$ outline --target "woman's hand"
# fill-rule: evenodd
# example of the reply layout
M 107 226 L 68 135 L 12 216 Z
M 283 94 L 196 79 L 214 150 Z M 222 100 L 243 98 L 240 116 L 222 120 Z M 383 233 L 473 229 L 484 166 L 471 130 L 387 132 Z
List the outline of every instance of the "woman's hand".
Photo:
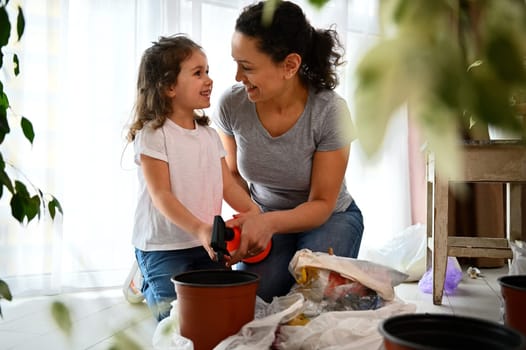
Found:
M 238 249 L 232 253 L 231 259 L 227 263 L 228 266 L 232 266 L 243 259 L 255 256 L 264 251 L 271 239 L 273 234 L 275 233 L 269 221 L 265 219 L 265 214 L 248 212 L 248 213 L 237 214 L 234 218 L 225 222 L 226 226 L 232 228 L 238 226 L 241 230 L 240 243 Z

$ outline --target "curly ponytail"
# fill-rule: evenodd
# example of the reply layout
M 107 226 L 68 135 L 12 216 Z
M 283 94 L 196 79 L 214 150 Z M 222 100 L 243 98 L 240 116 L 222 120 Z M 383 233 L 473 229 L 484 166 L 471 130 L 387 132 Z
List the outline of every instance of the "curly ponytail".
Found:
M 262 20 L 265 0 L 244 9 L 236 21 L 235 30 L 245 35 L 258 39 L 258 48 L 271 57 L 274 62 L 282 62 L 289 53 L 295 53 L 301 56 L 302 64 L 299 71 L 299 75 L 302 82 L 313 87 L 317 91 L 325 89 L 333 90 L 338 85 L 339 81 L 336 68 L 344 63 L 342 59 L 344 51 L 335 29 L 316 29 L 312 27 L 301 8 L 297 5 L 289 1 L 280 1 L 274 11 L 271 23 L 267 25 Z

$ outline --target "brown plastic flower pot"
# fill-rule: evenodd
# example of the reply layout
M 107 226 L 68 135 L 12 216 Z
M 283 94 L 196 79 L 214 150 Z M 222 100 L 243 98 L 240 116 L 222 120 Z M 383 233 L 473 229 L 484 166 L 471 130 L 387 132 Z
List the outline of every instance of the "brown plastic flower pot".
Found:
M 504 325 L 498 323 L 475 318 L 441 314 L 426 314 L 408 314 L 393 316 L 383 321 L 379 326 L 379 332 L 384 336 L 384 346 L 386 350 L 431 350 L 446 349 L 451 350 L 470 349 L 501 350 L 524 349 L 526 345 L 526 339 L 518 332 Z
M 180 334 L 193 342 L 194 350 L 210 350 L 227 337 L 236 334 L 242 326 L 254 319 L 256 292 L 259 281 L 259 276 L 245 271 L 229 270 L 199 270 L 180 274 L 172 277 L 178 298 L 178 306 L 180 330 Z
M 504 320 L 505 324 L 521 332 L 526 337 L 526 275 L 509 275 L 498 278 L 501 289 L 501 293 L 504 299 Z

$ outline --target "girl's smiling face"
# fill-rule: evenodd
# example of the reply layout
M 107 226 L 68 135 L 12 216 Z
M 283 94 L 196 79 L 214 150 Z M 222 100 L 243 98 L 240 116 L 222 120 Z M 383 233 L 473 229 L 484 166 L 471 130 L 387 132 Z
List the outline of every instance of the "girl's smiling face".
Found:
M 257 46 L 257 39 L 245 35 L 237 31 L 233 33 L 232 42 L 232 56 L 237 65 L 235 80 L 244 84 L 249 100 L 253 102 L 258 102 L 265 101 L 280 95 L 283 89 L 284 76 L 285 72 L 282 64 L 273 62 L 270 56 L 260 51 Z
M 174 110 L 183 110 L 192 111 L 196 109 L 201 109 L 210 107 L 210 99 L 212 90 L 213 82 L 209 75 L 209 69 L 206 55 L 200 50 L 194 50 L 191 56 L 182 62 L 180 71 L 177 77 L 176 84 L 169 89 L 168 93 L 173 99 Z

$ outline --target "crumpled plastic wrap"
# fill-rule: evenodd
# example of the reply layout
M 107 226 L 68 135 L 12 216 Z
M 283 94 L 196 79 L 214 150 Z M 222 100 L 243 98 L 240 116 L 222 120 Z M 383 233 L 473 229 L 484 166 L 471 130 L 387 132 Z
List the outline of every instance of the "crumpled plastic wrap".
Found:
M 372 247 L 365 246 L 360 248 L 360 255 L 361 259 L 376 262 L 390 267 L 409 275 L 408 279 L 404 282 L 413 281 L 417 281 L 422 277 L 426 270 L 427 244 L 427 240 L 426 225 L 420 224 L 416 224 L 408 227 L 397 233 L 387 240 L 379 242 Z
M 258 350 L 262 349 L 295 350 L 320 349 L 343 350 L 380 350 L 384 340 L 378 331 L 379 323 L 393 315 L 416 312 L 416 306 L 402 301 L 396 298 L 393 287 L 405 280 L 407 275 L 391 268 L 370 262 L 303 250 L 296 253 L 289 265 L 289 270 L 295 277 L 318 284 L 318 289 L 306 289 L 302 292 L 294 291 L 285 296 L 276 297 L 268 304 L 258 297 L 256 301 L 254 320 L 244 325 L 238 333 L 227 338 L 218 344 L 213 350 Z M 177 301 L 174 301 L 170 316 L 160 322 L 154 335 L 153 343 L 155 350 L 193 350 L 193 343 L 179 334 L 178 323 Z M 382 306 L 377 308 L 373 306 L 370 310 L 332 311 L 341 307 L 336 304 L 318 310 L 318 315 L 304 316 L 315 304 L 311 298 L 324 289 L 326 302 L 331 296 L 333 301 L 344 302 L 341 297 L 347 295 L 367 297 L 373 293 L 382 300 Z M 361 302 L 359 298 L 350 302 L 355 306 Z
M 290 320 L 301 314 L 305 300 L 299 292 L 287 296 L 274 298 L 268 309 L 277 311 L 276 313 L 248 323 L 235 335 L 229 337 L 216 346 L 213 350 L 259 350 L 263 349 L 284 350 L 316 350 L 320 349 L 341 350 L 378 350 L 383 349 L 383 337 L 378 331 L 379 324 L 388 317 L 400 314 L 416 312 L 416 305 L 404 302 L 396 298 L 377 310 L 324 312 L 304 325 L 290 325 Z
M 330 311 L 373 310 L 382 307 L 386 301 L 392 301 L 395 295 L 393 287 L 404 281 L 408 275 L 386 266 L 367 261 L 337 256 L 319 252 L 313 252 L 307 249 L 303 249 L 295 254 L 289 265 L 289 270 L 297 282 L 291 289 L 291 293 L 300 293 L 306 298 L 306 305 L 304 313 L 307 317 L 317 316 L 323 312 Z
M 324 312 L 304 326 L 298 326 L 280 325 L 274 344 L 274 349 L 285 350 L 317 350 L 321 349 L 340 350 L 382 350 L 384 337 L 378 332 L 378 327 L 381 322 L 391 316 L 408 313 L 414 313 L 417 305 L 405 303 L 395 298 L 395 300 L 388 302 L 381 308 L 374 310 L 352 311 Z
M 514 242 L 509 242 L 513 253 L 513 258 L 510 265 L 509 270 L 509 275 L 519 275 L 526 274 L 526 242 L 517 240 Z

